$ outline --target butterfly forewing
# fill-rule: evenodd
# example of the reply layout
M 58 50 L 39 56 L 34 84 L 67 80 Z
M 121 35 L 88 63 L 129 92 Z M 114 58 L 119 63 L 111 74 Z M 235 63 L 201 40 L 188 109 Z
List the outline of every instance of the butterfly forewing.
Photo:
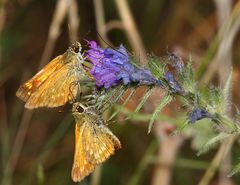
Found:
M 54 59 L 39 72 L 31 79 L 22 85 L 18 90 L 16 94 L 19 98 L 26 102 L 25 107 L 31 109 L 39 107 L 55 107 L 63 105 L 67 102 L 75 99 L 77 95 L 77 90 L 79 90 L 79 85 L 74 85 L 75 83 L 79 83 L 83 78 L 87 78 L 86 73 L 83 67 L 82 68 L 83 58 L 80 53 L 81 49 L 80 43 L 76 42 L 62 55 L 59 56 Z M 74 52 L 77 48 L 79 53 Z
M 98 124 L 94 123 L 94 118 L 90 118 L 90 121 L 91 125 L 89 125 L 89 129 L 85 130 L 83 133 L 83 146 L 86 157 L 88 160 L 95 164 L 97 164 L 101 163 L 110 157 L 115 151 L 115 149 L 121 148 L 121 146 L 120 142 L 105 125 L 101 124 Z
M 76 97 L 77 94 L 78 84 L 74 84 L 77 83 L 80 79 L 81 78 L 80 73 L 74 74 L 69 74 L 70 70 L 65 65 L 65 67 L 55 73 L 54 73 L 50 76 L 51 80 L 48 80 L 38 88 L 38 90 L 31 95 L 26 103 L 25 107 L 28 108 L 45 107 L 43 106 L 50 107 L 55 107 L 60 106 L 66 103 L 67 101 L 72 100 Z
M 64 55 L 60 55 L 54 59 L 48 64 L 40 71 L 38 73 L 25 83 L 21 85 L 16 93 L 17 97 L 18 97 L 24 101 L 27 101 L 32 94 L 51 76 L 54 72 L 55 71 L 59 70 L 64 64 L 62 59 Z

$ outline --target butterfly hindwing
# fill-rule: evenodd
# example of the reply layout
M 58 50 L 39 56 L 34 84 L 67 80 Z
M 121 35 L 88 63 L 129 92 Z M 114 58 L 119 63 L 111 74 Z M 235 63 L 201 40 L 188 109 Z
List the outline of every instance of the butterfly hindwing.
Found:
M 97 124 L 95 119 L 90 118 L 88 129 L 86 129 L 83 133 L 83 146 L 86 157 L 88 160 L 95 164 L 99 164 L 106 160 L 112 155 L 115 153 L 115 150 L 121 148 L 121 146 L 120 142 L 116 136 L 114 136 L 112 132 L 103 124 L 98 124 L 102 122 L 99 119 L 99 123 Z
M 83 124 L 76 123 L 75 130 L 75 149 L 74 160 L 72 169 L 72 173 L 71 173 L 73 181 L 76 182 L 77 182 L 81 181 L 84 177 L 88 175 L 95 169 L 95 165 L 91 163 L 86 159 L 85 154 L 83 148 L 82 142 L 83 138 L 83 133 L 85 130 L 86 126 L 86 122 L 82 123 Z
M 79 182 L 86 176 L 92 172 L 95 168 L 97 166 L 109 158 L 113 153 L 114 155 L 115 150 L 121 148 L 121 144 L 117 137 L 108 129 L 102 117 L 95 112 L 90 108 L 84 107 L 81 103 L 77 102 L 73 104 L 73 109 L 72 113 L 75 118 L 76 122 L 75 139 L 76 139 L 74 161 L 72 171 L 72 177 L 75 182 Z

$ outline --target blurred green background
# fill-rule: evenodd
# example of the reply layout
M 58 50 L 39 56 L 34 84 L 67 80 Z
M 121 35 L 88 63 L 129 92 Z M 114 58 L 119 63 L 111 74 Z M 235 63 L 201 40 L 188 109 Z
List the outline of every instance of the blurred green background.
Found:
M 122 44 L 131 52 L 144 58 L 145 53 L 153 53 L 158 56 L 163 56 L 170 52 L 175 52 L 184 59 L 192 58 L 197 77 L 203 88 L 212 83 L 221 87 L 222 78 L 232 67 L 234 83 L 232 101 L 238 108 L 240 101 L 240 96 L 238 83 L 240 79 L 240 53 L 239 30 L 240 20 L 239 16 L 240 4 L 237 0 L 139 0 L 114 0 L 110 1 L 90 0 L 0 0 L 0 105 L 1 143 L 0 154 L 1 160 L 0 177 L 2 185 L 19 184 L 42 184 L 57 185 L 74 184 L 70 177 L 74 150 L 74 121 L 67 106 L 65 113 L 58 113 L 58 109 L 39 109 L 32 111 L 24 111 L 24 104 L 15 95 L 19 85 L 37 72 L 39 68 L 56 56 L 65 52 L 70 43 L 76 39 L 84 43 L 83 39 L 98 39 L 97 31 L 103 38 L 114 46 Z M 130 102 L 125 111 L 116 118 L 116 123 L 109 125 L 124 147 L 108 160 L 92 175 L 79 184 L 130 185 L 192 185 L 199 184 L 210 163 L 216 155 L 218 148 L 198 157 L 197 150 L 202 144 L 214 134 L 209 122 L 202 121 L 193 126 L 183 133 L 175 136 L 169 135 L 175 128 L 174 122 L 181 122 L 186 114 L 178 107 L 182 107 L 177 103 L 169 105 L 160 117 L 151 134 L 147 135 L 148 118 L 141 117 L 150 113 L 153 108 L 145 108 L 142 113 L 137 115 L 131 120 L 125 121 L 124 117 L 135 107 L 143 91 L 139 91 L 138 95 Z M 240 184 L 240 177 L 237 175 L 232 178 L 225 178 L 232 164 L 239 162 L 239 142 L 235 142 L 229 156 L 220 163 L 226 164 L 214 171 L 213 178 L 207 183 L 213 185 L 222 184 Z M 149 105 L 150 107 L 159 96 L 153 96 Z M 215 63 L 224 58 L 223 62 Z M 103 44 L 102 40 L 97 41 Z

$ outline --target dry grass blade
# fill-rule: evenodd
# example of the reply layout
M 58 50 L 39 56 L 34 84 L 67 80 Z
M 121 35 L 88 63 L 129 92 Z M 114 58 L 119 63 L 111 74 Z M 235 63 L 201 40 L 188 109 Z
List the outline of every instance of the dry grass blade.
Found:
M 69 30 L 70 28 L 69 34 L 69 38 L 72 43 L 73 43 L 73 42 L 78 40 L 78 31 L 80 20 L 78 14 L 78 6 L 76 0 L 71 0 L 71 1 L 68 13 L 69 23 Z
M 219 30 L 219 34 L 218 34 L 220 42 L 220 43 L 217 54 L 213 60 L 210 64 L 200 82 L 200 85 L 208 84 L 212 78 L 216 73 L 219 65 L 220 67 L 222 64 L 223 66 L 222 61 L 229 61 L 229 58 L 231 58 L 231 52 L 234 40 L 240 28 L 240 4 L 239 0 L 235 6 L 234 10 L 228 20 L 224 22 Z M 224 72 L 220 74 L 222 75 L 224 74 L 228 75 L 229 74 L 224 67 Z
M 56 40 L 58 37 L 60 33 L 60 27 L 66 17 L 69 10 L 71 4 L 73 4 L 70 2 L 74 0 L 58 0 L 51 24 L 49 30 L 47 42 L 39 65 L 39 68 L 42 68 L 50 59 L 51 54 L 53 50 Z
M 100 44 L 105 47 L 107 46 L 106 42 L 110 44 L 110 42 L 107 36 L 106 27 L 104 12 L 103 4 L 102 0 L 94 0 L 93 3 L 94 1 L 95 16 L 97 29 L 102 38 L 99 38 Z
M 147 60 L 146 50 L 145 49 L 138 31 L 137 30 L 136 26 L 134 21 L 130 10 L 126 0 L 115 0 L 117 7 L 119 13 L 127 35 L 127 37 L 135 52 L 137 56 L 139 56 L 141 65 L 142 64 L 146 64 Z

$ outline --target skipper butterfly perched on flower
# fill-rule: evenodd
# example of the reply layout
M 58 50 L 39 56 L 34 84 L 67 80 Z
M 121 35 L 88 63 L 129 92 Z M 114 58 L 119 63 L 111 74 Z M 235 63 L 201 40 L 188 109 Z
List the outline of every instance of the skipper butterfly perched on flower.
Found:
M 75 149 L 74 160 L 72 170 L 72 178 L 74 182 L 80 182 L 84 177 L 88 175 L 94 170 L 96 166 L 100 164 L 109 158 L 116 150 L 121 148 L 121 144 L 117 137 L 108 129 L 105 122 L 101 116 L 96 111 L 93 107 L 86 107 L 80 103 L 76 101 L 73 105 L 72 113 L 76 121 L 75 132 Z
M 64 54 L 60 55 L 55 58 L 33 77 L 25 83 L 21 85 L 16 94 L 19 98 L 26 102 L 25 107 L 31 109 L 42 107 L 57 107 L 63 105 L 69 101 L 73 101 L 76 97 L 79 90 L 79 81 L 86 78 L 87 74 L 85 70 L 83 65 L 84 59 L 81 53 L 81 46 L 79 42 L 75 42 L 70 46 Z

